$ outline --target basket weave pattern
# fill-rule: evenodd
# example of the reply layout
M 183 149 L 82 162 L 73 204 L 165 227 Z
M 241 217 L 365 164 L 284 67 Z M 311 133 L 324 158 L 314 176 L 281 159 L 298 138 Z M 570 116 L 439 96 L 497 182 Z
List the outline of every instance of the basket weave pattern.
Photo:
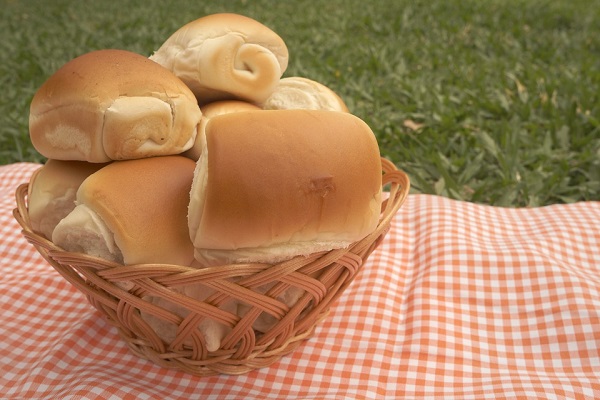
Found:
M 23 229 L 23 235 L 52 266 L 68 281 L 87 296 L 89 302 L 117 328 L 119 334 L 134 354 L 167 368 L 173 368 L 201 376 L 219 374 L 240 374 L 269 365 L 293 351 L 306 339 L 312 335 L 317 324 L 326 317 L 330 307 L 352 281 L 365 261 L 387 233 L 392 219 L 405 200 L 409 190 L 409 178 L 389 161 L 382 158 L 383 184 L 389 195 L 383 202 L 380 221 L 375 231 L 347 248 L 298 257 L 277 264 L 235 264 L 199 269 L 185 266 L 157 264 L 122 265 L 80 253 L 66 252 L 31 229 L 26 200 L 28 184 L 23 184 L 17 189 L 14 216 Z M 204 340 L 195 327 L 207 318 L 227 328 L 218 350 L 208 351 Z M 172 324 L 176 332 L 175 338 L 169 343 L 165 343 L 141 315 L 150 315 Z M 192 284 L 205 286 L 211 295 L 205 299 L 198 300 L 183 294 L 179 288 Z M 187 311 L 185 318 L 153 301 L 148 301 L 149 297 L 162 299 Z M 299 300 L 289 307 L 281 300 L 281 295 L 291 289 L 301 292 Z M 254 322 L 266 314 L 273 322 L 265 332 L 258 332 L 253 327 Z M 232 302 L 244 304 L 248 311 L 241 317 L 226 310 L 225 306 Z

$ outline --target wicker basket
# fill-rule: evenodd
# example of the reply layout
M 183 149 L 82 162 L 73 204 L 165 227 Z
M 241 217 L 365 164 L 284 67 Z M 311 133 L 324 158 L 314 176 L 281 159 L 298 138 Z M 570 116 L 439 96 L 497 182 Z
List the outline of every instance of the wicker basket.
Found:
M 275 264 L 238 264 L 198 269 L 176 265 L 149 264 L 124 266 L 79 253 L 66 252 L 31 229 L 26 202 L 28 184 L 23 184 L 17 189 L 14 216 L 23 229 L 23 235 L 64 278 L 86 295 L 91 304 L 114 325 L 133 353 L 164 367 L 178 369 L 195 375 L 240 374 L 270 365 L 292 351 L 313 334 L 316 325 L 325 318 L 331 305 L 352 281 L 369 255 L 379 244 L 389 229 L 391 220 L 406 198 L 410 184 L 407 175 L 386 159 L 382 159 L 384 189 L 389 192 L 389 197 L 383 202 L 380 223 L 374 232 L 347 248 L 314 254 Z M 193 327 L 207 317 L 227 327 L 227 334 L 216 351 L 208 351 L 200 335 L 195 335 Z M 173 342 L 166 344 L 142 317 L 142 313 L 149 313 L 176 325 L 177 335 Z M 174 289 L 191 284 L 201 284 L 211 289 L 212 295 L 202 301 L 187 296 Z M 185 318 L 146 300 L 147 296 L 159 296 L 190 311 Z M 291 288 L 300 288 L 303 294 L 293 306 L 289 307 L 278 299 L 278 295 Z M 229 300 L 247 304 L 248 311 L 242 318 L 222 308 Z M 254 321 L 266 312 L 274 322 L 264 333 L 253 329 Z

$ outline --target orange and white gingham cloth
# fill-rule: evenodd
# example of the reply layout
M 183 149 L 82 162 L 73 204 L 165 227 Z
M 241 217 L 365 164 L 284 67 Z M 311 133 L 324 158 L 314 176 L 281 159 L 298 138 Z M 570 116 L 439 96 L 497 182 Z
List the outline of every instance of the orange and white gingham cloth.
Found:
M 529 209 L 506 209 L 461 202 L 428 195 L 411 195 L 398 213 L 388 235 L 312 337 L 297 350 L 271 366 L 239 376 L 222 375 L 202 378 L 162 368 L 131 354 L 112 328 L 87 302 L 83 295 L 72 287 L 27 244 L 12 216 L 15 186 L 27 180 L 39 165 L 22 163 L 0 167 L 0 399 L 177 399 L 182 398 L 227 399 L 390 399 L 416 398 L 465 399 L 500 398 L 549 399 L 600 398 L 600 202 L 586 202 Z

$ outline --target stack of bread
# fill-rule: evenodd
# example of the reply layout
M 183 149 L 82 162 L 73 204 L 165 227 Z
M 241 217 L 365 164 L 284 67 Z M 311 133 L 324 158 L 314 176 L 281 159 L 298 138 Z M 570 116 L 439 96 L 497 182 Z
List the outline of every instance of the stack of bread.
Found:
M 151 57 L 115 49 L 98 50 L 76 57 L 54 73 L 36 92 L 30 107 L 30 136 L 34 147 L 49 160 L 30 180 L 28 202 L 32 228 L 65 250 L 83 253 L 125 265 L 144 264 L 170 264 L 202 268 L 219 268 L 227 264 L 250 263 L 274 263 L 319 252 L 345 247 L 371 233 L 378 225 L 381 203 L 381 162 L 376 138 L 366 123 L 349 112 L 341 97 L 321 83 L 302 77 L 283 77 L 288 63 L 288 50 L 283 40 L 268 27 L 250 18 L 234 14 L 213 14 L 194 21 L 177 30 Z M 218 349 L 228 327 L 205 318 L 196 328 L 209 352 Z M 143 318 L 168 345 L 180 333 L 177 324 L 158 315 L 141 313 Z M 169 289 L 202 301 L 213 292 L 205 286 L 184 284 Z M 156 295 L 145 299 L 184 319 L 188 311 Z M 249 306 L 232 300 L 220 306 L 229 312 L 243 317 Z M 302 290 L 291 288 L 279 297 L 290 307 L 302 294 Z M 265 332 L 273 323 L 268 315 L 257 319 L 254 328 Z

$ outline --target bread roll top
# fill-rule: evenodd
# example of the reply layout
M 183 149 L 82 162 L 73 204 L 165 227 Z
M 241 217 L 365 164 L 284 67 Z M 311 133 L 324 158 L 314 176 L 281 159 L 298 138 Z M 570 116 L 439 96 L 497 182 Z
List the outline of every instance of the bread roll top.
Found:
M 223 100 L 209 103 L 201 106 L 203 116 L 209 119 L 216 116 L 230 113 L 234 112 L 249 111 L 258 110 L 261 108 L 254 104 L 239 100 Z
M 55 159 L 100 162 L 180 153 L 190 148 L 196 135 L 196 128 L 201 116 L 201 112 L 193 94 L 187 86 L 169 70 L 141 55 L 123 50 L 108 49 L 95 51 L 76 57 L 57 70 L 35 93 L 30 106 L 30 134 L 33 145 L 44 156 Z
M 330 88 L 320 82 L 307 78 L 294 76 L 283 78 L 277 84 L 273 92 L 266 101 L 262 104 L 262 108 L 269 110 L 298 109 L 325 110 L 349 112 L 347 106 L 340 96 Z
M 230 259 L 252 261 L 276 261 L 300 254 L 346 246 L 370 233 L 378 223 L 381 200 L 381 164 L 379 150 L 375 136 L 365 122 L 350 114 L 331 111 L 291 110 L 267 111 L 263 110 L 234 113 L 212 117 L 206 127 L 206 147 L 199 160 L 191 196 L 190 211 L 190 234 L 195 245 L 197 258 L 204 258 L 201 250 L 249 250 L 256 253 L 242 256 L 219 254 Z
M 193 248 L 188 234 L 187 215 L 190 191 L 195 163 L 186 157 L 178 156 L 165 156 L 142 159 L 114 162 L 88 177 L 82 184 L 77 193 L 77 203 L 86 206 L 99 216 L 114 235 L 114 240 L 123 255 L 124 264 L 147 263 L 169 263 L 183 265 L 189 265 L 193 259 Z

